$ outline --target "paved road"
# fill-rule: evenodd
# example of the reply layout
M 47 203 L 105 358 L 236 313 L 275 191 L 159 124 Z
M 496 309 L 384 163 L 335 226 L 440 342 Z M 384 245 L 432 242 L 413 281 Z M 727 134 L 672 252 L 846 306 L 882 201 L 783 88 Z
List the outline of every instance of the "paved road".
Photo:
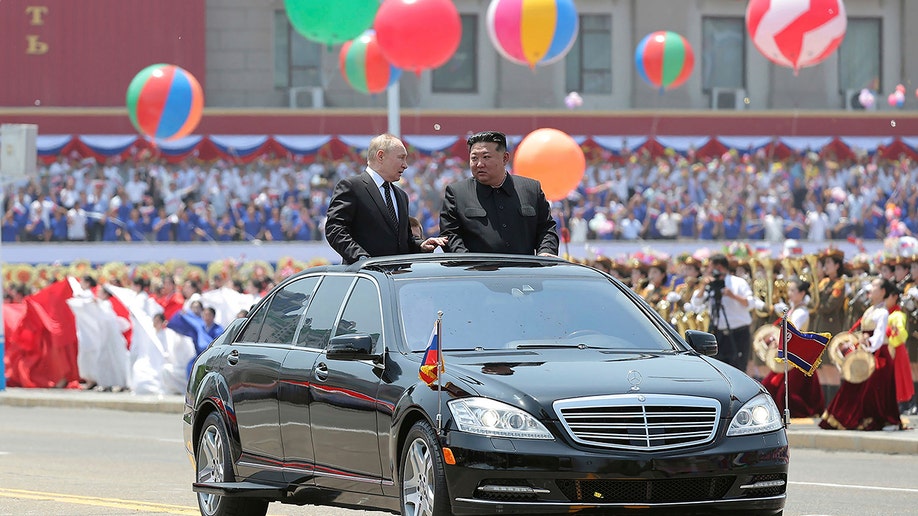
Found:
M 198 514 L 195 497 L 189 487 L 194 475 L 182 445 L 180 413 L 181 397 L 159 399 L 121 394 L 68 391 L 38 391 L 11 389 L 0 393 L 0 516 L 41 515 L 100 516 L 151 514 Z M 912 467 L 918 438 L 915 431 L 889 432 L 826 432 L 805 421 L 795 421 L 789 430 L 793 457 L 789 479 L 787 516 L 820 514 L 840 516 L 868 514 L 911 515 L 918 501 L 918 468 Z M 382 516 L 383 512 L 272 504 L 268 514 L 311 516 Z

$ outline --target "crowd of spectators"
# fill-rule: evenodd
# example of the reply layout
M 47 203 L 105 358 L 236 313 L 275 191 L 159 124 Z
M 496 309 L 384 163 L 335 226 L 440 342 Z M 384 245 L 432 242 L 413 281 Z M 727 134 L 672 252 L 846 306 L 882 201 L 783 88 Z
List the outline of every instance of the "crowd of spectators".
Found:
M 715 159 L 699 160 L 670 153 L 655 157 L 645 152 L 615 157 L 591 152 L 582 181 L 566 200 L 553 203 L 553 215 L 572 241 L 682 239 L 709 240 L 764 240 L 777 243 L 789 238 L 819 242 L 831 239 L 880 239 L 918 233 L 918 170 L 907 157 L 888 159 L 866 155 L 843 161 L 811 152 L 777 161 L 763 152 L 744 154 L 731 152 Z M 323 241 L 325 214 L 331 192 L 338 179 L 361 172 L 366 164 L 358 159 L 320 160 L 307 164 L 273 161 L 234 164 L 221 162 L 170 164 L 149 159 L 132 159 L 109 163 L 61 156 L 53 164 L 41 167 L 39 177 L 8 187 L 4 193 L 4 214 L 0 231 L 3 241 L 183 241 Z M 427 236 L 438 235 L 439 211 L 445 185 L 468 175 L 465 156 L 414 155 L 400 185 L 409 195 L 411 213 L 420 221 Z

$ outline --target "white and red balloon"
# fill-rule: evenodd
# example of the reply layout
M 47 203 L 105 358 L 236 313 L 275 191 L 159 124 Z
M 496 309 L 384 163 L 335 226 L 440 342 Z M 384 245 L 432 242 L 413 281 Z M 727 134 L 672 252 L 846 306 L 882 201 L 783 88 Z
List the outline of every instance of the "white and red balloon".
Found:
M 792 68 L 796 76 L 801 68 L 817 65 L 834 52 L 841 43 L 846 33 L 847 21 L 843 0 L 749 0 L 746 11 L 746 25 L 755 47 L 768 59 L 776 64 Z

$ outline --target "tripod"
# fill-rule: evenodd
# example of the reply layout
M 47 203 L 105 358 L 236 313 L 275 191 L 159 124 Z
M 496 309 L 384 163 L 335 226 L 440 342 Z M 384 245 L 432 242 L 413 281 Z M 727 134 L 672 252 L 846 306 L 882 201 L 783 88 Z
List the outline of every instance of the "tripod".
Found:
M 721 291 L 712 291 L 710 294 L 712 300 L 710 326 L 709 332 L 715 335 L 718 343 L 718 351 L 714 358 L 731 365 L 744 372 L 746 368 L 745 360 L 746 362 L 745 350 L 740 350 L 729 322 L 726 311 L 723 306 L 722 299 L 723 295 Z M 722 314 L 725 324 L 725 329 L 721 330 L 716 326 Z

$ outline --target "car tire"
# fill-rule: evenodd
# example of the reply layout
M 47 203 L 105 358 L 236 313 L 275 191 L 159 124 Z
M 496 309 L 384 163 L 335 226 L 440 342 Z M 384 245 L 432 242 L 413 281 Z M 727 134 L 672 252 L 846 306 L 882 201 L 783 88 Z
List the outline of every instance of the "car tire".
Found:
M 406 516 L 445 516 L 451 513 L 443 460 L 436 434 L 427 421 L 423 420 L 415 423 L 408 432 L 400 459 L 401 515 Z
M 235 480 L 226 429 L 222 420 L 217 413 L 213 412 L 206 417 L 198 439 L 196 457 L 196 482 L 202 483 L 213 482 L 234 482 Z M 202 516 L 264 516 L 267 512 L 269 502 L 265 500 L 228 497 L 205 493 L 197 493 L 197 500 Z

